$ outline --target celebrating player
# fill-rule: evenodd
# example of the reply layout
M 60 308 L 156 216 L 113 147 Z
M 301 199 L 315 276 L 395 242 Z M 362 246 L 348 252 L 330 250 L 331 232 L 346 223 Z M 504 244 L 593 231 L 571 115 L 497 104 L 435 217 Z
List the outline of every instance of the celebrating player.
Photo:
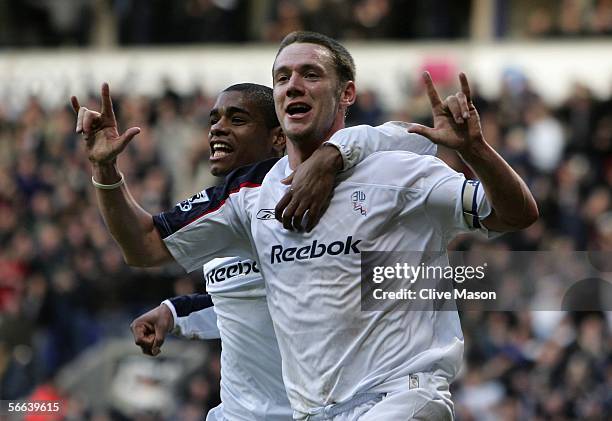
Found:
M 521 179 L 484 140 L 477 112 L 473 105 L 466 75 L 460 74 L 461 91 L 442 102 L 438 96 L 429 75 L 423 77 L 432 106 L 435 127 L 412 126 L 409 130 L 456 150 L 478 175 L 486 192 L 475 183 L 471 184 L 436 158 L 405 153 L 378 153 L 366 159 L 341 181 L 326 214 L 310 236 L 298 238 L 288 232 L 259 224 L 253 229 L 255 245 L 272 244 L 257 250 L 270 289 L 269 302 L 283 358 L 286 388 L 298 419 L 447 419 L 452 417 L 452 403 L 449 398 L 448 384 L 457 373 L 461 360 L 463 340 L 457 313 L 450 311 L 392 312 L 394 304 L 385 312 L 359 312 L 360 251 L 424 250 L 445 252 L 447 243 L 457 232 L 475 229 L 501 231 L 521 229 L 531 224 L 538 216 L 535 201 Z M 316 34 L 293 33 L 282 41 L 273 69 L 276 110 L 288 140 L 289 159 L 283 159 L 271 170 L 262 186 L 259 203 L 281 192 L 277 181 L 289 168 L 296 167 L 317 146 L 322 133 L 328 136 L 343 125 L 345 106 L 353 101 L 355 89 L 352 61 L 348 52 L 336 42 Z M 296 268 L 285 253 L 292 248 L 299 249 L 314 240 L 329 247 L 319 260 L 309 259 L 299 262 L 299 270 L 316 275 L 305 279 L 295 276 Z M 367 214 L 347 210 L 347 204 L 358 190 Z M 344 240 L 347 246 L 344 253 L 335 256 L 330 245 Z M 309 303 L 309 312 L 297 310 L 302 303 Z M 336 111 L 332 120 L 329 110 Z
M 207 293 L 165 300 L 163 304 L 134 320 L 131 326 L 135 341 L 147 355 L 157 355 L 167 333 L 172 329 L 181 336 L 200 339 L 222 338 L 221 367 L 221 404 L 208 412 L 206 420 L 290 420 L 292 412 L 282 380 L 280 355 L 265 297 L 265 285 L 255 262 L 237 257 L 231 258 L 215 259 L 205 265 L 204 270 Z M 224 176 L 241 166 L 254 163 L 260 160 L 281 157 L 284 151 L 285 141 L 275 113 L 271 87 L 247 83 L 230 86 L 219 95 L 210 113 L 210 128 L 211 172 L 218 176 Z M 204 191 L 178 205 L 185 211 L 210 198 Z

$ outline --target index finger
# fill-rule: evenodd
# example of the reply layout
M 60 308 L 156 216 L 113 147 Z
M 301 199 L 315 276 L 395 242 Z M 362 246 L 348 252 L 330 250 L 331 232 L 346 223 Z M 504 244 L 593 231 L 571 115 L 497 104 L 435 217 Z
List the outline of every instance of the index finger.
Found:
M 73 109 L 78 116 L 79 108 L 80 110 L 80 105 L 78 100 L 76 96 L 71 96 L 71 104 Z
M 466 96 L 468 103 L 471 102 L 471 93 L 469 85 L 466 74 L 462 72 L 459 75 L 460 82 L 461 86 L 461 89 L 462 93 Z
M 104 115 L 113 116 L 114 114 L 111 97 L 110 96 L 110 89 L 108 83 L 102 83 L 101 94 L 102 101 L 101 114 Z
M 426 70 L 423 74 L 423 80 L 426 86 L 427 94 L 429 98 L 432 108 L 436 108 L 442 104 L 442 102 L 436 90 L 429 72 Z
M 293 195 L 291 190 L 289 190 L 280 200 L 275 208 L 275 219 L 282 223 L 282 219 L 283 213 L 286 207 L 287 207 L 291 200 Z

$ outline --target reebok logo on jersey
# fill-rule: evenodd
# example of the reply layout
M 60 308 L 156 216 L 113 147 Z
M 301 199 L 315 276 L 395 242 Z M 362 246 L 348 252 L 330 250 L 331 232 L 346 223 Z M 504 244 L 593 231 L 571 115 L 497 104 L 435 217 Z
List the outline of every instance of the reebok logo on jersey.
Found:
M 237 263 L 214 269 L 207 272 L 205 276 L 207 285 L 208 285 L 224 281 L 231 278 L 242 275 L 247 275 L 251 273 L 258 273 L 260 272 L 255 262 L 249 260 L 245 260 Z
M 275 210 L 273 209 L 260 209 L 257 214 L 255 218 L 262 220 L 268 220 L 275 219 Z
M 324 243 L 319 243 L 315 239 L 311 244 L 301 247 L 293 247 L 285 248 L 281 245 L 274 245 L 271 249 L 271 263 L 273 264 L 298 260 L 306 260 L 319 258 L 327 254 L 333 256 L 343 254 L 360 253 L 358 246 L 362 240 L 353 241 L 353 236 L 348 236 L 345 241 L 334 241 L 328 245 Z

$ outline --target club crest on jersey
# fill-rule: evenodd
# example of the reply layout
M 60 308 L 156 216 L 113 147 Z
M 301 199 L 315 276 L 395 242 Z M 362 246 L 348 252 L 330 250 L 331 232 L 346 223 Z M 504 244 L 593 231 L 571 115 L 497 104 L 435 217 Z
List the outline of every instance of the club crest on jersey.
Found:
M 205 190 L 201 191 L 189 199 L 182 201 L 176 205 L 180 207 L 181 211 L 186 212 L 192 210 L 193 204 L 200 203 L 204 203 L 209 201 L 209 198 Z
M 255 218 L 262 220 L 270 220 L 275 219 L 275 210 L 273 209 L 260 209 L 257 214 Z
M 366 197 L 365 192 L 357 190 L 359 191 L 354 191 L 351 196 L 351 201 L 353 206 L 353 210 L 360 213 L 361 215 L 366 216 L 367 214 L 367 210 L 365 206 L 365 201 Z

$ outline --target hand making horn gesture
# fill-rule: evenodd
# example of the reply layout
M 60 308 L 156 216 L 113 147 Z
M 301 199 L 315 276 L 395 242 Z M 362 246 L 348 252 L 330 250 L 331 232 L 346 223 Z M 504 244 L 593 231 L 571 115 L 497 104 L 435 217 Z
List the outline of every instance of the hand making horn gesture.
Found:
M 423 78 L 432 109 L 434 127 L 432 128 L 417 124 L 413 124 L 407 131 L 425 136 L 433 142 L 453 149 L 460 153 L 468 152 L 473 143 L 483 141 L 483 137 L 478 113 L 472 102 L 470 88 L 465 73 L 458 74 L 461 86 L 461 91 L 449 96 L 443 101 L 439 97 L 429 73 L 424 71 Z
M 100 164 L 113 163 L 120 152 L 121 153 L 134 136 L 141 132 L 139 127 L 133 127 L 125 131 L 123 134 L 119 135 L 117 128 L 117 124 L 113 109 L 110 93 L 109 85 L 105 82 L 101 88 L 101 112 L 93 111 L 79 105 L 78 99 L 74 96 L 71 97 L 71 103 L 74 110 L 77 114 L 76 132 L 84 135 L 89 160 L 93 163 Z

